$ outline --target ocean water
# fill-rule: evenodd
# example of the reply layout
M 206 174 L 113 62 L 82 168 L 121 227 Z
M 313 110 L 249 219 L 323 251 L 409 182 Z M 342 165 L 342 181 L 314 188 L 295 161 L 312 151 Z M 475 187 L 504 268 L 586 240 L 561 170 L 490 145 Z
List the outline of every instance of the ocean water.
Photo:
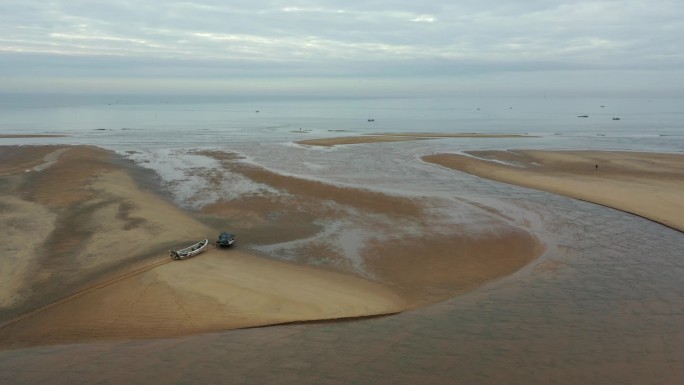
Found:
M 376 189 L 390 189 L 394 192 L 430 189 L 430 182 L 419 180 L 425 172 L 424 166 L 414 167 L 414 172 L 401 178 L 388 177 L 388 168 L 393 168 L 392 173 L 406 174 L 405 167 L 424 154 L 484 149 L 590 149 L 684 153 L 684 99 L 523 98 L 357 99 L 267 99 L 209 96 L 181 97 L 177 96 L 35 95 L 0 95 L 0 134 L 64 134 L 63 138 L 0 138 L 0 144 L 91 144 L 113 150 L 160 174 L 179 205 L 192 209 L 215 198 L 193 196 L 192 191 L 202 190 L 204 186 L 199 178 L 190 175 L 191 169 L 215 167 L 215 161 L 188 153 L 197 149 L 215 149 L 240 153 L 251 161 L 280 172 L 358 186 L 367 186 L 369 180 Z M 526 134 L 535 137 L 523 139 L 444 139 L 398 144 L 363 146 L 340 149 L 303 148 L 293 143 L 301 139 L 360 135 L 381 132 L 499 133 Z M 258 187 L 234 176 L 236 193 L 243 193 Z M 175 187 L 176 180 L 191 181 Z
M 269 100 L 208 97 L 197 98 L 100 96 L 35 98 L 5 95 L 0 98 L 0 134 L 67 134 L 61 138 L 0 138 L 0 144 L 92 144 L 111 149 L 157 172 L 177 203 L 192 210 L 216 198 L 209 195 L 197 196 L 205 181 L 193 177 L 193 169 L 215 167 L 214 161 L 191 152 L 196 149 L 217 149 L 242 153 L 248 161 L 282 173 L 409 196 L 434 198 L 447 221 L 463 224 L 471 220 L 463 201 L 494 207 L 540 237 L 548 246 L 547 253 L 519 272 L 437 305 L 388 317 L 348 322 L 282 326 L 232 331 L 164 340 L 77 344 L 0 352 L 0 384 L 91 383 L 96 379 L 112 383 L 338 383 L 601 384 L 678 384 L 684 376 L 684 234 L 638 217 L 589 203 L 478 178 L 421 162 L 420 155 L 478 149 L 592 149 L 684 153 L 684 99 L 509 98 L 305 100 Z M 456 138 L 320 148 L 296 145 L 298 139 L 366 134 L 375 132 L 522 133 L 532 138 L 470 139 Z M 233 178 L 226 190 L 238 195 L 260 189 L 248 181 Z M 184 179 L 183 188 L 172 183 Z
M 141 139 L 146 146 L 156 142 L 160 134 L 173 133 L 174 137 L 165 137 L 164 145 L 203 144 L 219 139 L 231 143 L 255 141 L 269 142 L 295 138 L 293 131 L 309 131 L 313 134 L 333 136 L 382 132 L 444 132 L 513 133 L 568 137 L 658 138 L 684 135 L 684 99 L 646 99 L 636 98 L 614 99 L 586 98 L 473 98 L 319 99 L 315 100 L 299 99 L 248 99 L 217 97 L 192 97 L 47 95 L 41 96 L 0 94 L 0 133 L 59 133 L 73 135 L 72 141 L 80 138 L 115 145 L 137 143 L 132 139 Z M 589 118 L 577 118 L 586 114 Z

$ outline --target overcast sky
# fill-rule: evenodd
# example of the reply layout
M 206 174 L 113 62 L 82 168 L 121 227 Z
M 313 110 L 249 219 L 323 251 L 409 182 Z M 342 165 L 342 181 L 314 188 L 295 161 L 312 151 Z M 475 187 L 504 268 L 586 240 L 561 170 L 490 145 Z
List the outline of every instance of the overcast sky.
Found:
M 219 0 L 190 1 L 157 0 L 0 0 L 0 91 L 78 92 L 209 93 L 283 95 L 354 96 L 373 95 L 422 96 L 457 95 L 537 95 L 545 93 L 564 95 L 603 95 L 684 96 L 684 0 L 605 1 L 513 0 L 442 1 L 388 0 L 305 1 Z

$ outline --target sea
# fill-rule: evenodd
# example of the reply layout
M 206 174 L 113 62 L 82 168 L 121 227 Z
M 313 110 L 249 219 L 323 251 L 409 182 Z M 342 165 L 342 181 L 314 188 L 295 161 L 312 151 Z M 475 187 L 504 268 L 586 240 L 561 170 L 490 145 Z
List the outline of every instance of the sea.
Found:
M 161 185 L 178 205 L 192 211 L 218 198 L 197 195 L 205 182 L 191 171 L 216 166 L 215 161 L 195 154 L 197 149 L 215 149 L 242 154 L 246 161 L 285 174 L 401 195 L 440 199 L 453 222 L 465 223 L 472 218 L 462 214 L 463 200 L 494 208 L 527 227 L 549 246 L 542 256 L 518 272 L 441 303 L 391 316 L 352 321 L 287 325 L 214 333 L 160 340 L 96 342 L 0 351 L 0 384 L 105 383 L 293 383 L 340 384 L 347 383 L 442 384 L 680 384 L 684 374 L 684 234 L 645 219 L 602 206 L 542 192 L 486 180 L 421 162 L 420 155 L 483 149 L 537 149 L 606 150 L 684 153 L 684 98 L 527 97 L 332 99 L 134 95 L 0 95 L 0 134 L 58 134 L 64 137 L 0 138 L 0 145 L 88 144 L 110 149 L 159 175 Z M 295 143 L 303 139 L 349 136 L 388 132 L 525 134 L 525 138 L 455 138 L 314 148 Z M 244 180 L 234 180 L 227 194 L 243 195 L 261 188 Z
M 577 97 L 465 98 L 401 98 L 367 99 L 243 98 L 214 96 L 58 95 L 0 94 L 0 133 L 41 134 L 65 134 L 70 136 L 67 142 L 94 142 L 113 147 L 139 146 L 158 147 L 204 145 L 219 141 L 226 145 L 253 142 L 280 142 L 297 138 L 300 130 L 316 137 L 366 134 L 379 132 L 506 133 L 537 135 L 552 139 L 547 144 L 563 147 L 603 147 L 633 150 L 684 151 L 678 138 L 684 136 L 684 98 L 581 98 Z

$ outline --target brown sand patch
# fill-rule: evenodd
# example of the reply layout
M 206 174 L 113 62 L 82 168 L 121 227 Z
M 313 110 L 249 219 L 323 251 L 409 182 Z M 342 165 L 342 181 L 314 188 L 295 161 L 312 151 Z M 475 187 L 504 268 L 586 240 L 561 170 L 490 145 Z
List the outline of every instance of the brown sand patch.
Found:
M 112 155 L 104 150 L 93 147 L 74 147 L 60 155 L 59 161 L 43 172 L 29 173 L 23 189 L 25 199 L 54 208 L 65 207 L 95 198 L 92 191 L 88 187 L 89 180 L 97 175 L 117 168 L 108 161 Z
M 423 157 L 425 161 L 430 162 L 493 180 L 538 189 L 600 204 L 638 215 L 684 232 L 684 167 L 684 155 L 624 152 L 576 151 L 523 151 L 517 150 L 513 153 L 501 151 L 476 151 L 468 153 L 476 157 L 452 154 L 442 154 Z M 511 162 L 515 165 L 509 165 L 488 161 L 488 159 Z
M 394 196 L 372 191 L 353 188 L 349 188 L 327 184 L 323 182 L 282 175 L 259 167 L 238 164 L 232 169 L 257 182 L 266 184 L 275 188 L 283 190 L 293 195 L 312 198 L 322 201 L 333 201 L 339 204 L 345 205 L 369 212 L 390 213 L 399 216 L 421 217 L 422 208 L 419 203 L 408 198 Z
M 65 147 L 55 146 L 0 146 L 0 176 L 22 173 L 44 163 L 44 159 L 48 154 Z
M 0 201 L 6 209 L 0 212 L 0 222 L 7 225 L 5 244 L 14 245 L 17 253 L 0 257 L 0 270 L 7 283 L 1 286 L 0 319 L 5 319 L 64 297 L 84 286 L 105 276 L 118 273 L 175 243 L 190 241 L 201 235 L 211 236 L 215 231 L 190 218 L 183 212 L 155 195 L 138 190 L 132 179 L 120 169 L 111 153 L 90 147 L 73 147 L 62 153 L 51 167 L 28 173 L 23 172 L 10 176 L 0 177 L 0 183 L 11 178 L 18 187 L 6 191 L 6 195 L 0 195 Z M 46 151 L 27 148 L 25 156 L 33 165 L 37 159 L 43 160 Z M 15 276 L 21 278 L 21 285 L 16 282 Z M 31 275 L 21 274 L 30 271 Z
M 56 215 L 46 208 L 40 205 L 22 200 L 11 196 L 0 196 L 0 228 L 2 232 L 4 252 L 0 255 L 0 309 L 12 307 L 21 302 L 24 286 L 33 279 L 31 268 L 41 248 L 44 234 L 50 234 L 55 227 Z
M 373 273 L 389 284 L 408 301 L 421 305 L 443 300 L 479 286 L 488 281 L 511 274 L 539 256 L 546 249 L 537 239 L 525 231 L 509 227 L 493 225 L 492 233 L 478 237 L 455 234 L 450 236 L 442 235 L 406 237 L 392 241 L 372 244 L 364 250 L 366 264 Z
M 287 194 L 279 194 L 265 193 L 261 195 L 247 195 L 228 200 L 223 200 L 204 206 L 201 210 L 201 220 L 216 228 L 227 229 L 239 235 L 240 242 L 255 245 L 265 245 L 291 241 L 310 237 L 319 232 L 322 227 L 316 223 L 325 218 L 331 218 L 331 210 L 318 202 Z
M 454 229 L 453 235 L 441 237 L 419 235 L 407 237 L 401 231 L 403 220 L 407 226 L 419 226 L 428 234 L 434 234 L 430 217 L 424 210 L 424 205 L 429 203 L 357 189 L 340 187 L 294 177 L 277 174 L 271 171 L 249 165 L 239 164 L 234 156 L 213 153 L 204 155 L 226 160 L 222 165 L 233 172 L 238 172 L 253 180 L 287 192 L 276 197 L 262 196 L 217 203 L 206 207 L 203 212 L 244 217 L 238 213 L 244 209 L 259 217 L 251 231 L 259 234 L 262 228 L 267 238 L 271 236 L 267 223 L 274 223 L 269 214 L 278 213 L 277 218 L 295 227 L 303 221 L 316 219 L 333 220 L 350 219 L 350 213 L 329 207 L 324 203 L 331 200 L 363 213 L 375 213 L 386 216 L 387 220 L 377 220 L 372 223 L 356 218 L 361 226 L 370 226 L 376 231 L 389 236 L 376 241 L 362 252 L 366 267 L 382 282 L 389 283 L 414 303 L 428 303 L 454 295 L 496 277 L 507 275 L 523 266 L 540 254 L 543 247 L 538 240 L 525 231 L 509 227 L 501 222 L 492 223 L 504 236 L 486 234 L 479 238 L 473 238 Z M 349 260 L 340 255 L 333 242 L 317 239 L 291 250 L 301 255 L 287 255 L 290 259 L 310 263 L 326 260 L 326 267 L 354 272 Z M 478 258 L 485 264 L 489 261 L 498 261 L 496 267 L 481 265 L 479 272 L 465 266 L 476 266 L 468 257 Z M 508 250 L 504 264 L 496 259 L 504 257 L 495 253 L 494 248 L 500 246 L 499 251 Z M 452 270 L 467 271 L 470 276 L 451 274 Z M 415 271 L 428 269 L 416 277 L 409 279 Z M 446 272 L 450 278 L 440 278 L 440 272 Z M 436 271 L 429 271 L 430 266 L 437 266 Z
M 28 345 L 89 340 L 93 339 L 166 337 L 201 332 L 309 320 L 346 318 L 397 312 L 404 307 L 402 300 L 390 291 L 377 284 L 352 276 L 250 256 L 234 249 L 209 251 L 191 260 L 168 263 L 151 270 L 78 297 L 0 329 L 0 344 L 15 347 Z
M 228 227 L 246 235 L 244 239 L 251 243 L 268 244 L 283 242 L 310 237 L 321 230 L 320 221 L 335 221 L 350 215 L 349 210 L 367 213 L 381 214 L 390 217 L 404 217 L 421 224 L 425 219 L 421 202 L 408 198 L 388 195 L 367 190 L 337 186 L 317 181 L 279 174 L 256 166 L 240 163 L 240 157 L 234 154 L 215 151 L 210 152 L 204 151 L 199 154 L 221 160 L 225 171 L 242 175 L 257 183 L 281 192 L 263 192 L 258 195 L 247 195 L 234 199 L 218 201 L 202 208 L 203 218 L 210 223 Z

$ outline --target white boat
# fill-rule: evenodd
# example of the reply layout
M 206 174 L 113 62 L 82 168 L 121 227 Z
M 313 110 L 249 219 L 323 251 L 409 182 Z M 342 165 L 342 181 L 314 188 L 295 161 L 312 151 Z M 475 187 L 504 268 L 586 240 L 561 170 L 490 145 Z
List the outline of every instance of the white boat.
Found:
M 169 250 L 169 253 L 172 258 L 177 260 L 181 260 L 189 258 L 199 254 L 208 249 L 209 242 L 207 238 L 188 247 L 178 250 Z

